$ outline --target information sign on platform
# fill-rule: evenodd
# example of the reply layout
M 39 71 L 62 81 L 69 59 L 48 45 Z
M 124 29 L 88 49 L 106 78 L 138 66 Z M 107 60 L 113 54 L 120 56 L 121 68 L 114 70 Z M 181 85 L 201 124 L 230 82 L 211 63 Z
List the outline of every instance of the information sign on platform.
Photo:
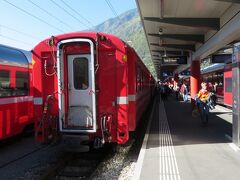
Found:
M 215 54 L 217 55 L 212 55 L 211 59 L 211 63 L 227 63 L 232 61 L 232 54 Z
M 183 64 L 187 64 L 187 56 L 170 56 L 166 57 L 163 57 L 162 60 L 162 64 L 175 65 Z

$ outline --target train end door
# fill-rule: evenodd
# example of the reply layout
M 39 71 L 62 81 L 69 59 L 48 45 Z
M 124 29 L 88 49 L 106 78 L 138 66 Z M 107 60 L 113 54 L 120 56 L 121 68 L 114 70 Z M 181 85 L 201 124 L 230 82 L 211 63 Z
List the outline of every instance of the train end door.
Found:
M 76 133 L 83 133 L 96 132 L 96 108 L 95 85 L 94 60 L 94 49 L 92 41 L 85 39 L 73 39 L 60 42 L 62 43 L 76 42 L 79 43 L 84 42 L 84 43 L 88 42 L 90 47 L 90 53 L 78 54 L 78 53 L 71 55 L 63 55 L 64 51 L 61 51 L 60 45 L 58 48 L 59 54 L 58 59 L 58 80 L 59 102 L 59 124 L 61 132 Z M 67 75 L 63 74 L 67 72 Z M 63 62 L 65 59 L 66 63 Z M 68 93 L 61 93 L 66 92 Z

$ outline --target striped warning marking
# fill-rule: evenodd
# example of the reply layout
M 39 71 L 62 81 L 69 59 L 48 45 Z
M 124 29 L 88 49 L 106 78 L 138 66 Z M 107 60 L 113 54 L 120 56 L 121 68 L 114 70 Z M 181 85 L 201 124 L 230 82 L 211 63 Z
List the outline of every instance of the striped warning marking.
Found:
M 147 128 L 144 138 L 143 142 L 139 155 L 135 169 L 133 178 L 131 179 L 134 180 L 139 180 L 140 178 L 141 173 L 144 159 L 146 150 L 147 149 L 147 145 L 148 139 L 150 132 L 150 128 L 153 117 L 153 114 L 155 109 L 156 103 L 156 99 L 154 102 L 153 108 L 151 112 L 151 113 L 147 127 Z
M 171 135 L 168 123 L 164 105 L 162 101 L 159 106 L 159 134 L 160 148 L 159 146 L 160 156 L 159 160 L 160 162 L 160 180 L 180 180 L 180 177 L 177 163 L 173 146 Z

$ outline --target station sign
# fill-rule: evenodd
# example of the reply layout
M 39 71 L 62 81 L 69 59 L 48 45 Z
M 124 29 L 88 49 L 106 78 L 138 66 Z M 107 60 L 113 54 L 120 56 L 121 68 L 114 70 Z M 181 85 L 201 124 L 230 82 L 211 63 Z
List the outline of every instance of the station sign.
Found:
M 187 64 L 187 56 L 170 56 L 166 57 L 163 57 L 162 60 L 162 64 L 169 65 L 174 65 Z
M 211 58 L 211 63 L 227 63 L 232 61 L 232 54 L 215 54 L 217 55 L 212 55 Z

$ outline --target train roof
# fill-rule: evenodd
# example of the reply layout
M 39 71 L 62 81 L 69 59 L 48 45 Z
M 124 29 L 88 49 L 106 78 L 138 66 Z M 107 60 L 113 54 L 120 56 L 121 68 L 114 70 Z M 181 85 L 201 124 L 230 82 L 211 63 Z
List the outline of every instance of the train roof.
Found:
M 45 43 L 52 38 L 53 38 L 55 43 L 57 43 L 65 39 L 82 38 L 88 38 L 96 40 L 97 38 L 97 36 L 104 36 L 111 40 L 112 42 L 110 43 L 120 50 L 126 47 L 132 52 L 136 54 L 141 61 L 141 63 L 145 70 L 149 72 L 150 73 L 148 69 L 141 59 L 138 55 L 134 48 L 130 46 L 127 42 L 123 41 L 120 37 L 118 37 L 115 35 L 102 32 L 98 32 L 90 31 L 92 32 L 85 31 L 81 31 L 83 32 L 74 32 L 62 34 L 52 36 L 45 39 L 36 45 L 33 50 L 34 52 L 37 48 L 41 47 L 43 50 L 43 48 L 48 49 L 48 43 Z
M 202 69 L 201 70 L 201 74 L 204 74 L 216 71 L 221 70 L 223 70 L 225 65 L 224 63 L 215 63 L 217 64 L 213 64 Z
M 29 51 L 24 50 L 8 46 L 0 44 L 0 64 L 5 65 L 15 66 L 28 67 L 29 63 L 31 63 L 31 52 Z
M 46 40 L 47 41 L 53 38 L 54 38 L 55 43 L 62 40 L 66 39 L 81 38 L 87 38 L 96 39 L 98 35 L 102 35 L 107 37 L 108 38 L 114 40 L 112 39 L 116 39 L 120 41 L 125 44 L 126 44 L 123 40 L 116 36 L 115 35 L 102 32 L 98 32 L 90 31 L 91 32 L 85 31 L 80 31 L 78 32 L 73 32 L 61 34 L 51 36 L 43 40 L 36 45 L 37 46 L 42 43 L 46 44 Z

